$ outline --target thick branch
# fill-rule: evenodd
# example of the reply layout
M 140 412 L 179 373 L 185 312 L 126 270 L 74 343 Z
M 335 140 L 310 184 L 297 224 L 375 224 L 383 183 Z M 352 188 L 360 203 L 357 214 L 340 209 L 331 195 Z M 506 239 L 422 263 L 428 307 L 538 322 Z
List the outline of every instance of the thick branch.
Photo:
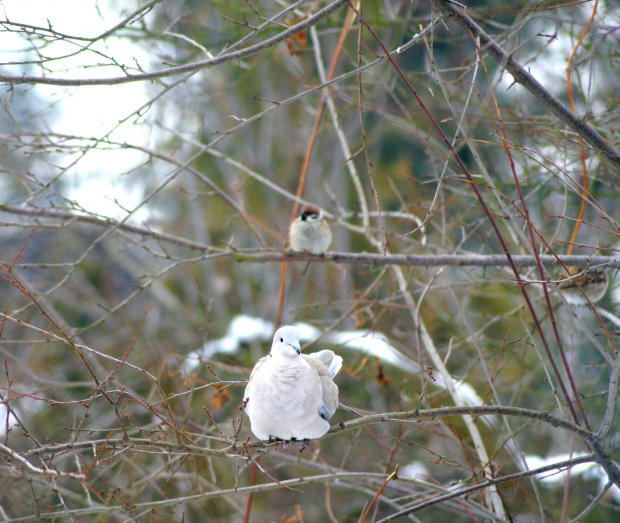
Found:
M 178 236 L 152 230 L 147 227 L 119 223 L 114 219 L 76 213 L 59 209 L 45 208 L 27 208 L 10 205 L 0 206 L 0 212 L 73 222 L 80 222 L 100 227 L 116 227 L 121 230 L 146 237 L 204 252 L 219 253 L 223 256 L 232 256 L 236 261 L 252 263 L 281 262 L 330 262 L 382 266 L 391 265 L 418 266 L 478 266 L 483 267 L 508 266 L 507 258 L 503 255 L 415 255 L 331 252 L 319 256 L 276 250 L 267 252 L 263 249 L 237 250 L 224 247 L 218 248 Z M 558 259 L 565 265 L 584 267 L 601 266 L 612 268 L 620 268 L 620 257 L 593 255 L 575 255 L 567 256 L 541 255 L 540 259 L 544 266 L 553 266 L 559 264 Z M 535 257 L 527 255 L 517 255 L 512 257 L 517 266 L 528 267 L 536 265 Z M 30 225 L 45 227 L 40 222 Z
M 112 452 L 122 449 L 132 448 L 137 449 L 156 449 L 173 454 L 184 454 L 217 457 L 238 457 L 238 451 L 242 448 L 241 444 L 229 446 L 219 450 L 210 448 L 181 444 L 162 440 L 130 437 L 128 438 L 113 438 L 58 444 L 45 445 L 22 453 L 24 457 L 39 456 L 53 456 L 62 453 L 73 451 L 99 449 L 107 449 Z M 229 442 L 220 438 L 209 437 L 210 442 L 228 444 Z
M 606 472 L 610 480 L 620 488 L 620 470 L 616 464 L 611 458 L 602 443 L 598 435 L 580 427 L 572 422 L 554 416 L 546 412 L 507 406 L 484 405 L 480 406 L 467 406 L 445 407 L 423 410 L 415 410 L 403 412 L 375 414 L 340 423 L 331 427 L 328 434 L 335 434 L 367 426 L 373 424 L 394 421 L 414 420 L 418 421 L 458 415 L 497 415 L 512 416 L 541 421 L 554 427 L 566 430 L 578 436 L 592 449 L 597 461 Z
M 430 409 L 399 412 L 391 412 L 364 416 L 350 421 L 340 423 L 331 427 L 328 434 L 333 434 L 356 429 L 372 424 L 393 421 L 415 420 L 419 421 L 468 414 L 477 416 L 484 415 L 505 415 L 526 418 L 545 422 L 557 428 L 568 430 L 588 442 L 596 438 L 595 434 L 582 428 L 572 422 L 554 416 L 546 412 L 516 407 L 493 405 L 484 405 L 480 406 L 466 406 L 444 407 Z
M 362 264 L 381 266 L 392 265 L 423 266 L 478 266 L 482 267 L 503 266 L 508 266 L 509 262 L 504 255 L 401 255 L 397 254 L 389 255 L 366 253 L 328 253 L 318 256 L 306 255 L 302 253 L 284 252 L 279 251 L 272 253 L 258 253 L 254 254 L 238 253 L 234 255 L 236 261 L 259 262 L 276 261 L 299 262 L 328 262 Z M 584 267 L 603 266 L 611 268 L 620 267 L 620 258 L 596 255 L 589 256 L 579 255 L 564 256 L 546 255 L 540 255 L 540 260 L 543 265 L 550 266 L 559 265 L 559 260 L 565 265 Z M 511 257 L 517 267 L 536 266 L 536 260 L 534 256 L 526 255 L 516 255 Z
M 436 4 L 443 13 L 456 21 L 475 37 L 480 39 L 481 47 L 511 75 L 517 83 L 523 86 L 535 97 L 545 105 L 556 117 L 579 135 L 592 147 L 604 153 L 604 156 L 620 171 L 620 153 L 591 126 L 577 116 L 518 63 L 488 35 L 460 8 L 449 0 L 436 0 Z
M 383 413 L 364 416 L 332 426 L 329 431 L 330 435 L 357 429 L 372 424 L 400 421 L 420 421 L 467 414 L 474 415 L 507 415 L 541 421 L 549 424 L 554 427 L 568 430 L 589 443 L 598 440 L 597 435 L 561 418 L 556 417 L 546 412 L 507 406 L 481 406 L 443 407 L 431 409 Z M 35 448 L 22 453 L 23 457 L 40 456 L 49 456 L 74 450 L 98 449 L 106 448 L 112 451 L 121 448 L 157 448 L 165 452 L 218 457 L 232 457 L 246 454 L 248 449 L 264 449 L 279 445 L 279 442 L 252 441 L 248 443 L 240 442 L 232 444 L 222 438 L 208 437 L 213 444 L 227 444 L 224 448 L 217 449 L 191 445 L 186 445 L 162 440 L 128 437 L 130 438 L 115 438 L 47 445 Z
M 501 415 L 519 417 L 544 422 L 554 427 L 566 430 L 576 435 L 592 448 L 598 462 L 608 474 L 610 480 L 620 487 L 620 472 L 602 444 L 598 435 L 586 430 L 571 422 L 545 412 L 509 406 L 481 405 L 483 406 L 461 406 L 399 412 L 391 412 L 364 416 L 350 421 L 342 422 L 329 428 L 328 436 L 360 428 L 377 423 L 430 420 L 457 415 Z M 249 450 L 259 450 L 279 445 L 279 442 L 269 442 L 257 441 L 246 443 L 234 443 L 219 449 L 215 449 L 142 438 L 117 438 L 56 445 L 46 445 L 23 453 L 22 457 L 39 456 L 50 456 L 72 450 L 106 448 L 112 451 L 119 448 L 157 448 L 164 452 L 221 457 L 247 457 Z M 224 438 L 212 438 L 213 442 L 228 443 Z

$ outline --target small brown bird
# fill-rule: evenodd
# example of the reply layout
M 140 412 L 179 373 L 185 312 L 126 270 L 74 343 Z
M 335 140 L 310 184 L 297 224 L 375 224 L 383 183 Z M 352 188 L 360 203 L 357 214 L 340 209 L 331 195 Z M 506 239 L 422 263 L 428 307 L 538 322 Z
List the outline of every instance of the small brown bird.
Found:
M 323 212 L 313 205 L 306 205 L 301 210 L 300 214 L 291 224 L 289 231 L 289 239 L 291 250 L 298 252 L 307 252 L 311 254 L 318 255 L 323 254 L 330 246 L 332 239 L 332 233 L 329 225 L 323 216 Z
M 600 268 L 586 269 L 582 267 L 568 267 L 568 274 L 563 275 L 567 279 L 561 282 L 558 287 L 561 290 L 568 302 L 577 305 L 583 305 L 588 303 L 584 295 L 585 293 L 592 303 L 599 301 L 604 295 L 607 289 L 609 282 L 609 278 L 606 271 Z

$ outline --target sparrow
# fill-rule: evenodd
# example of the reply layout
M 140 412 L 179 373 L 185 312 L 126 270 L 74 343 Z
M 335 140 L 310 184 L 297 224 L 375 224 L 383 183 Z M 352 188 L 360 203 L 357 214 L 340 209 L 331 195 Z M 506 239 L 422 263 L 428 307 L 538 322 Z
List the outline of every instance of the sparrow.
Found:
M 574 267 L 568 267 L 568 274 L 564 274 L 563 277 L 567 278 L 558 285 L 568 302 L 577 305 L 584 305 L 589 303 L 583 294 L 585 294 L 593 303 L 599 301 L 604 295 L 607 289 L 609 282 L 609 278 L 606 271 L 600 268 L 587 269 L 582 267 Z
M 323 212 L 315 206 L 311 205 L 305 205 L 301 210 L 300 214 L 291 224 L 289 231 L 289 242 L 292 250 L 298 252 L 307 252 L 311 254 L 318 255 L 322 254 L 328 249 L 332 239 L 332 233 L 329 225 L 323 216 Z
M 277 439 L 287 442 L 294 439 L 300 441 L 305 447 L 309 439 L 319 438 L 327 432 L 330 426 L 328 422 L 335 412 L 338 405 L 338 387 L 332 380 L 342 366 L 342 358 L 329 349 L 307 355 L 301 354 L 299 330 L 293 326 L 280 327 L 275 333 L 270 354 L 260 359 L 252 371 L 244 395 L 244 409 L 250 420 L 252 432 L 261 440 Z

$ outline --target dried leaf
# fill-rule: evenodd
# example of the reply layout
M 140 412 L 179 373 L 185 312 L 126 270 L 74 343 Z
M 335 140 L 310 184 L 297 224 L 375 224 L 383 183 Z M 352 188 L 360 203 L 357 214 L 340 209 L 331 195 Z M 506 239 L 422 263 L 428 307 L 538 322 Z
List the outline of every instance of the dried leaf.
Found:
M 212 403 L 213 407 L 217 409 L 221 408 L 225 405 L 231 400 L 231 396 L 226 386 L 217 386 L 217 391 L 212 399 Z
M 295 505 L 296 514 L 292 516 L 288 517 L 286 516 L 282 516 L 281 521 L 284 523 L 297 523 L 303 520 L 304 514 L 305 516 L 305 511 L 301 510 L 301 506 L 299 505 Z
M 380 385 L 390 385 L 392 382 L 391 378 L 387 377 L 384 372 L 384 369 L 383 364 L 381 360 L 377 359 L 376 362 L 377 370 L 377 374 L 374 375 L 375 378 Z

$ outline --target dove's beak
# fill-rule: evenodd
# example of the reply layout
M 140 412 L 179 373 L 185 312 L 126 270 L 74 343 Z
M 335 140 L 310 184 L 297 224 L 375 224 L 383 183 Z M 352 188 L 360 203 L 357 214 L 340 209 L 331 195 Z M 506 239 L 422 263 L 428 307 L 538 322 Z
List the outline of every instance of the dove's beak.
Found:
M 293 345 L 289 343 L 286 344 L 290 346 L 299 354 L 300 354 L 300 347 Z

